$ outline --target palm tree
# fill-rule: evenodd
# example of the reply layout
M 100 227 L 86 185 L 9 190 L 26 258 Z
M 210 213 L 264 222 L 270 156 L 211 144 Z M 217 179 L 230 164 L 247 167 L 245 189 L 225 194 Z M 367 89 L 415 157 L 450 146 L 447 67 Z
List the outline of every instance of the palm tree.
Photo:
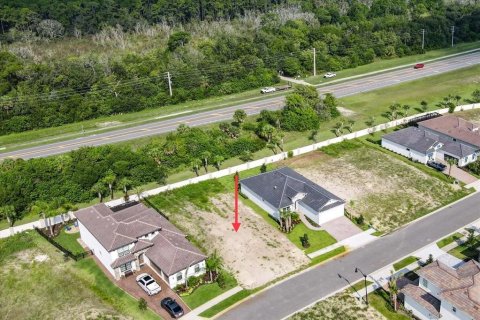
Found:
M 451 178 L 451 172 L 452 166 L 456 164 L 456 159 L 450 157 L 446 159 L 446 161 L 449 165 L 449 175 Z
M 47 202 L 43 201 L 35 201 L 35 202 L 32 207 L 31 206 L 30 212 L 36 215 L 38 215 L 44 219 L 45 227 L 49 226 L 48 227 L 50 231 L 52 238 L 54 234 L 52 224 L 49 218 L 55 214 L 56 212 L 54 208 L 52 208 L 51 204 Z
M 112 200 L 114 199 L 113 186 L 116 180 L 116 176 L 112 170 L 108 170 L 106 174 L 103 179 L 103 182 L 108 186 L 110 194 Z
M 266 146 L 268 149 L 272 150 L 274 154 L 277 154 L 276 148 L 276 144 L 274 143 L 267 143 Z
M 456 102 L 456 106 L 458 106 L 460 102 L 460 100 L 463 98 L 461 96 L 457 95 L 455 95 L 454 99 Z
M 410 108 L 410 106 L 406 104 L 402 106 L 403 112 L 404 110 L 403 114 L 405 118 L 406 117 L 408 116 L 408 111 Z
M 355 123 L 356 122 L 352 119 L 351 119 L 346 122 L 348 123 L 344 125 L 344 128 L 348 130 L 351 133 L 353 131 L 353 127 Z
M 206 268 L 209 273 L 210 277 L 210 281 L 212 282 L 214 281 L 213 276 L 213 271 L 215 271 L 218 275 L 218 270 L 223 266 L 223 262 L 221 258 L 218 254 L 216 250 L 215 250 L 212 255 L 209 256 L 206 261 Z
M 91 189 L 92 192 L 98 195 L 99 200 L 100 204 L 103 200 L 103 194 L 105 190 L 104 185 L 102 182 L 99 181 L 93 185 Z
M 220 171 L 220 167 L 223 161 L 225 160 L 223 156 L 219 155 L 217 155 L 213 157 L 213 160 L 215 165 L 218 171 L 219 169 Z
M 310 140 L 314 141 L 316 144 L 318 135 L 318 130 L 312 130 L 311 134 L 310 135 Z
M 208 160 L 211 156 L 211 153 L 208 151 L 203 151 L 201 157 L 202 157 L 202 161 L 205 169 L 205 172 L 208 173 Z
M 137 196 L 139 202 L 141 200 L 141 196 L 144 190 L 141 186 L 137 185 L 133 187 L 134 191 Z
M 400 104 L 396 103 L 391 105 L 390 104 L 389 108 L 391 115 L 391 120 L 393 120 L 397 119 L 398 115 L 398 111 L 400 107 Z
M 284 140 L 285 134 L 282 132 L 278 132 L 274 138 L 273 137 L 272 141 L 283 153 L 284 149 L 283 147 L 284 145 Z
M 270 143 L 275 131 L 275 128 L 269 124 L 264 124 L 266 125 L 263 125 L 260 131 L 260 136 L 267 140 L 267 143 Z
M 201 165 L 202 165 L 202 161 L 200 159 L 196 158 L 194 158 L 191 163 L 192 168 L 196 174 L 198 176 L 199 176 L 199 172 L 198 172 Z
M 341 135 L 343 132 L 342 130 L 344 126 L 343 123 L 344 122 L 339 122 L 334 125 L 333 130 L 335 134 L 337 137 Z
M 0 217 L 7 220 L 9 227 L 13 227 L 13 226 L 15 222 L 19 217 L 20 216 L 18 212 L 15 210 L 14 206 L 10 205 L 7 205 L 0 207 Z
M 398 309 L 398 300 L 397 302 L 398 289 L 396 281 L 396 277 L 392 276 L 394 275 L 392 274 L 388 283 L 389 290 L 391 302 L 394 310 L 396 312 Z
M 124 196 L 125 200 L 128 200 L 128 192 L 132 185 L 132 181 L 129 179 L 125 177 L 120 180 L 119 184 L 122 188 L 124 193 Z
M 233 118 L 235 122 L 236 123 L 237 123 L 240 128 L 241 125 L 245 120 L 247 116 L 246 112 L 244 110 L 240 109 L 234 112 Z

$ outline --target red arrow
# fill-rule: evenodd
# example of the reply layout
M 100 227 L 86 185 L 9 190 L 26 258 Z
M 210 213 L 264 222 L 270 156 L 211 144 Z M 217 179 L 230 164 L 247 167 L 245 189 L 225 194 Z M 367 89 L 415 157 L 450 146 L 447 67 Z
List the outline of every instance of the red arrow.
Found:
M 238 181 L 239 177 L 237 172 L 234 177 L 235 181 L 235 205 L 234 203 L 235 209 L 235 222 L 232 223 L 233 229 L 234 227 L 235 232 L 238 232 L 239 229 L 241 224 L 238 220 L 239 216 L 238 209 Z

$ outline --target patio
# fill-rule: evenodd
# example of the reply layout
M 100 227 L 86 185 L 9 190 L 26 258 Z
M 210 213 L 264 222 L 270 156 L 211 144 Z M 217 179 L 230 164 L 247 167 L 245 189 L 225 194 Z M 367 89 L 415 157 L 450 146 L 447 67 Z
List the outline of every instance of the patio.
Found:
M 113 277 L 103 266 L 94 255 L 93 258 L 97 264 L 113 283 L 132 296 L 136 299 L 144 298 L 150 308 L 158 314 L 164 319 L 170 319 L 172 318 L 160 305 L 161 300 L 167 297 L 170 297 L 176 300 L 182 307 L 186 315 L 190 310 L 180 297 L 171 289 L 165 281 L 154 272 L 151 268 L 146 265 L 142 266 L 140 270 L 129 276 L 122 278 L 117 281 Z M 136 282 L 136 276 L 142 273 L 147 273 L 152 276 L 161 287 L 163 291 L 153 296 L 148 296 Z

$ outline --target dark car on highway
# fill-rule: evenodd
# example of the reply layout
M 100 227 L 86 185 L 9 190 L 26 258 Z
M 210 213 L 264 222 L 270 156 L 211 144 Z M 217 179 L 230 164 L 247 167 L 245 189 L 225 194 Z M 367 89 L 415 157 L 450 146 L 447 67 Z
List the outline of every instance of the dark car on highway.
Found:
M 418 63 L 414 65 L 414 69 L 420 69 L 424 67 L 424 64 L 422 63 Z
M 161 307 L 165 309 L 173 318 L 177 318 L 181 317 L 184 313 L 183 308 L 173 299 L 169 297 L 167 297 L 161 301 Z
M 444 171 L 446 167 L 446 165 L 444 165 L 444 164 L 432 161 L 430 161 L 426 164 L 429 166 L 439 171 Z

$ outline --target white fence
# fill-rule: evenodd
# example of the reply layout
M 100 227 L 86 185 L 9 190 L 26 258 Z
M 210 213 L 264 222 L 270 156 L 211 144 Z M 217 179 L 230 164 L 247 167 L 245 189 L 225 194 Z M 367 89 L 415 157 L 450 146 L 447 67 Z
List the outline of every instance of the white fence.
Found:
M 31 230 L 35 228 L 44 228 L 47 226 L 51 226 L 65 222 L 66 222 L 76 218 L 71 211 L 67 213 L 44 219 L 42 218 L 38 220 L 25 224 L 17 226 L 12 227 L 4 230 L 0 230 L 0 238 L 5 238 L 10 236 L 27 230 Z
M 213 172 L 186 180 L 152 189 L 141 193 L 142 198 L 159 194 L 163 192 L 179 188 L 187 185 L 194 184 L 199 182 L 231 175 L 235 173 L 262 166 L 264 164 L 269 164 L 283 160 L 288 157 L 288 152 L 283 152 L 278 154 L 249 162 L 232 167 Z M 411 120 L 433 112 L 443 114 L 448 113 L 448 108 L 417 114 L 385 123 L 337 137 L 292 150 L 294 156 L 305 154 L 326 146 L 344 141 L 353 139 L 367 135 L 371 133 L 398 126 L 406 123 Z M 469 104 L 456 107 L 455 111 L 462 111 L 480 108 L 480 103 L 475 104 Z M 122 198 L 105 203 L 109 206 L 116 206 L 125 202 Z M 138 196 L 130 196 L 130 200 L 138 200 Z
M 283 152 L 278 154 L 224 169 L 175 183 L 163 186 L 140 193 L 141 198 L 156 195 L 171 190 L 199 182 L 231 175 L 235 173 L 262 166 L 264 164 L 269 164 L 283 160 L 288 157 L 288 152 Z M 417 114 L 378 125 L 337 137 L 302 147 L 292 150 L 294 156 L 301 155 L 329 145 L 341 142 L 345 140 L 349 140 L 364 136 L 372 133 L 404 124 L 413 119 L 427 114 L 432 112 Z M 37 227 L 43 228 L 45 224 L 42 218 L 40 220 L 27 224 L 18 226 L 5 230 L 0 230 L 0 238 L 7 237 L 13 234 Z M 457 106 L 455 111 L 459 111 L 470 110 L 480 108 L 480 103 Z M 119 205 L 125 202 L 123 198 L 113 200 L 105 203 L 111 207 Z M 61 223 L 61 216 L 50 218 L 53 224 Z M 448 113 L 448 108 L 433 111 L 442 114 Z M 130 195 L 129 200 L 138 200 L 137 195 Z

